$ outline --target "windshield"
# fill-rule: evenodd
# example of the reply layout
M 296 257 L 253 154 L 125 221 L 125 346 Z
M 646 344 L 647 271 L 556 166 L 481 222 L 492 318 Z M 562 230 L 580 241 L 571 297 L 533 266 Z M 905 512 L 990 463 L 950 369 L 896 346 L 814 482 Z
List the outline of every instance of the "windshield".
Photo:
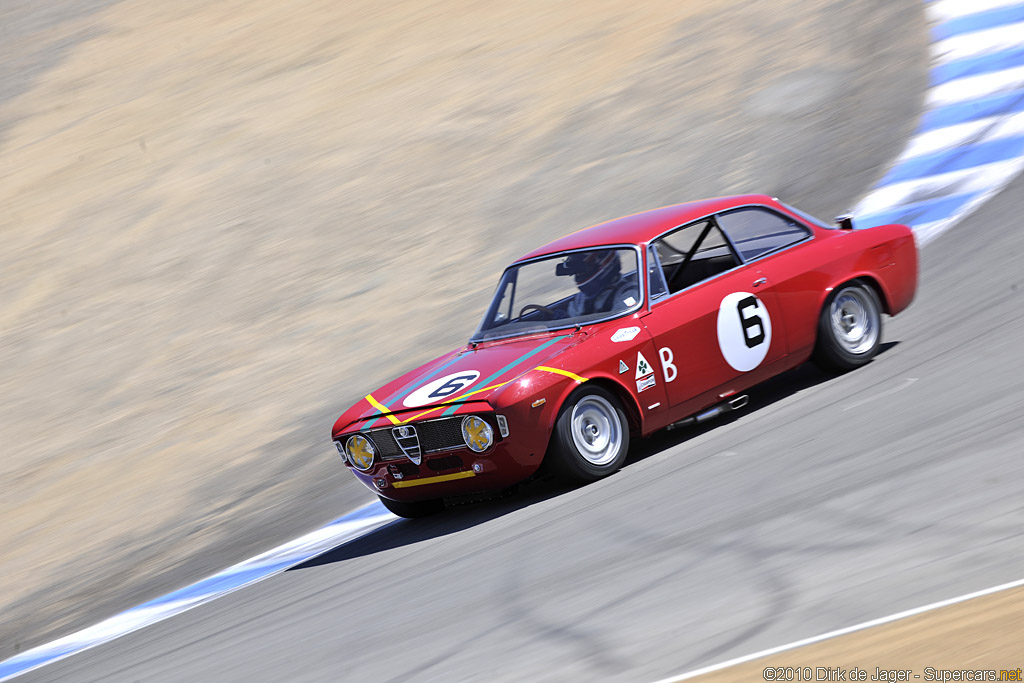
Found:
M 616 317 L 639 308 L 641 300 L 636 251 L 631 248 L 600 248 L 563 253 L 513 266 L 506 270 L 484 318 L 472 341 L 536 333 Z

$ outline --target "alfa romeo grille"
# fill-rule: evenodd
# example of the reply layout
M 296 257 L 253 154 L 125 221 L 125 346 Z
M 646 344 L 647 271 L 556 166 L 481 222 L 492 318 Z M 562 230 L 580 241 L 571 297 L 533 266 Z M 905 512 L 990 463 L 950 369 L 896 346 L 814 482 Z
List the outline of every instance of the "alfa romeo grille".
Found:
M 415 426 L 409 425 L 402 425 L 391 429 L 392 436 L 405 455 L 412 461 L 418 465 L 421 461 L 422 454 L 418 434 Z
M 419 458 L 423 455 L 466 447 L 461 430 L 462 417 L 450 417 L 416 422 L 405 425 L 375 429 L 366 432 L 374 444 L 382 461 L 392 461 Z M 404 427 L 412 432 L 409 437 L 401 437 L 398 431 Z

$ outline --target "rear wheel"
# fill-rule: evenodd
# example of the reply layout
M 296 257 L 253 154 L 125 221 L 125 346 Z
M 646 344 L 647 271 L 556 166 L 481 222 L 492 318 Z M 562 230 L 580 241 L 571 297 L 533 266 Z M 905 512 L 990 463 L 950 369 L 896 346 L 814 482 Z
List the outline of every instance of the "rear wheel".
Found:
M 867 364 L 877 353 L 880 346 L 882 324 L 880 301 L 872 288 L 858 283 L 851 283 L 841 287 L 831 296 L 820 314 L 817 343 L 813 359 L 821 366 L 829 370 L 846 371 Z
M 443 511 L 445 507 L 442 499 L 434 499 L 418 501 L 397 501 L 379 496 L 381 502 L 389 511 L 398 516 L 405 518 L 419 518 L 428 516 Z
M 613 473 L 621 467 L 627 455 L 629 443 L 629 429 L 625 414 L 618 399 L 608 391 L 599 386 L 584 386 L 571 396 L 562 409 L 555 426 L 551 447 L 547 456 L 552 470 L 562 479 L 574 483 L 588 483 Z

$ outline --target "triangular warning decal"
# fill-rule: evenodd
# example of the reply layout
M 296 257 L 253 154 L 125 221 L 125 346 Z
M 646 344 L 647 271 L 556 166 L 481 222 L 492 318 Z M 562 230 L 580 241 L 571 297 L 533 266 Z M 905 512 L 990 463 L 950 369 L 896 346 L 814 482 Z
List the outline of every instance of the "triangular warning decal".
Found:
M 623 361 L 621 359 L 619 362 L 619 374 L 621 374 L 626 373 L 629 369 L 628 365 Z
M 637 355 L 635 379 L 639 379 L 653 373 L 653 369 L 648 362 L 639 351 Z

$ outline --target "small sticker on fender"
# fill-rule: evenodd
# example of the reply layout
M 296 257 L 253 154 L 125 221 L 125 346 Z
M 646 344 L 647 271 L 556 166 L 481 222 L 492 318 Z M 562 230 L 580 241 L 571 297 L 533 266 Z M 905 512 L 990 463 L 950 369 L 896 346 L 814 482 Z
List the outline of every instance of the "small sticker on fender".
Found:
M 616 331 L 611 337 L 611 341 L 616 342 L 620 342 L 633 341 L 640 332 L 642 328 L 634 326 L 635 327 L 622 328 Z
M 636 368 L 635 379 L 639 379 L 648 375 L 652 375 L 654 370 L 642 353 L 638 352 L 636 362 L 637 366 Z
M 652 372 L 651 374 L 643 378 L 636 381 L 637 390 L 639 394 L 640 393 L 647 389 L 652 387 L 656 385 L 656 380 L 655 376 Z
M 619 360 L 619 374 L 622 374 L 628 372 L 629 368 L 629 367 L 623 360 Z

